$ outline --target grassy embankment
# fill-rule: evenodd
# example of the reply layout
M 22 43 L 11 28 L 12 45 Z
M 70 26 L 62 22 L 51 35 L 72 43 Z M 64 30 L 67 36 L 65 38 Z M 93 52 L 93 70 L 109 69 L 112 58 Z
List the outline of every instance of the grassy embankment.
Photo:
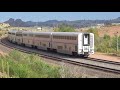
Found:
M 74 70 L 72 71 L 68 65 L 63 62 L 60 62 L 60 65 L 52 64 L 50 64 L 44 61 L 42 57 L 41 59 L 39 56 L 32 54 L 27 54 L 14 50 L 8 55 L 2 56 L 0 56 L 0 72 L 4 75 L 2 76 L 0 75 L 1 78 L 76 78 L 87 77 L 86 75 L 81 73 L 81 75 L 79 72 L 74 73 L 73 74 Z M 78 67 L 76 70 L 77 71 Z
M 3 57 L 2 55 L 0 58 L 0 72 L 7 74 L 7 77 L 22 78 L 56 78 L 60 77 L 60 72 L 59 74 L 60 67 L 47 64 L 48 63 L 43 62 L 41 58 L 37 56 L 32 54 L 32 55 L 27 54 L 16 51 L 11 52 L 9 55 Z

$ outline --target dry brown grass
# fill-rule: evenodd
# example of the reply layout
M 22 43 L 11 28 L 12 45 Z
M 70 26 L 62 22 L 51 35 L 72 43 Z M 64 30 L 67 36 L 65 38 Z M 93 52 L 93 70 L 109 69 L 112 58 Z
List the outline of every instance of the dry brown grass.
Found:
M 108 27 L 100 27 L 102 28 L 98 29 L 98 32 L 101 38 L 102 36 L 103 38 L 104 34 L 107 34 L 111 36 L 111 37 L 115 36 L 115 34 L 117 31 L 119 36 L 120 34 L 120 26 L 110 26 Z

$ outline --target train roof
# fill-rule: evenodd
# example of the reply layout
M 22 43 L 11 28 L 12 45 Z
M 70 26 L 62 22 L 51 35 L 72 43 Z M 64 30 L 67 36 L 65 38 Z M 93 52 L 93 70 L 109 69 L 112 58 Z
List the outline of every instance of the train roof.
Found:
M 74 36 L 78 35 L 82 33 L 85 33 L 83 32 L 43 32 L 31 31 L 21 31 L 13 30 L 8 32 L 15 33 L 17 32 L 18 34 L 19 32 L 25 34 L 31 34 L 42 35 L 40 34 L 51 35 L 51 34 L 54 35 L 62 35 L 60 36 L 64 35 L 68 35 L 69 37 L 69 35 Z
M 77 35 L 81 33 L 79 32 L 36 32 L 28 31 L 24 31 L 23 34 L 30 34 L 41 35 L 42 34 L 49 35 L 53 34 L 54 35 Z
M 52 35 L 62 35 L 60 36 L 65 35 L 67 35 L 70 36 L 68 35 L 72 36 L 76 36 L 82 33 L 80 32 L 53 32 Z
M 43 34 L 47 34 L 48 35 L 52 33 L 50 32 L 37 32 L 27 31 L 23 31 L 23 34 L 37 34 L 35 35 Z

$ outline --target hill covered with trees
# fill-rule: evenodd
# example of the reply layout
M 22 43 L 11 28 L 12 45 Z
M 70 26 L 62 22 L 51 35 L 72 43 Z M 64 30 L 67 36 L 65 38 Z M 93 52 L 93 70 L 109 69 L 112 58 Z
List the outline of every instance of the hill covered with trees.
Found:
M 76 28 L 81 28 L 85 27 L 94 26 L 98 24 L 103 24 L 108 25 L 112 23 L 120 23 L 120 17 L 117 17 L 119 18 L 108 20 L 81 20 L 69 21 L 65 20 L 61 21 L 55 20 L 49 20 L 44 22 L 40 22 L 26 21 L 26 22 L 20 19 L 16 19 L 16 20 L 12 18 L 11 18 L 3 23 L 7 23 L 11 25 L 11 26 L 18 27 L 18 26 L 21 27 L 26 27 L 41 26 L 45 26 L 54 27 L 55 25 L 55 27 L 62 24 L 66 24 Z

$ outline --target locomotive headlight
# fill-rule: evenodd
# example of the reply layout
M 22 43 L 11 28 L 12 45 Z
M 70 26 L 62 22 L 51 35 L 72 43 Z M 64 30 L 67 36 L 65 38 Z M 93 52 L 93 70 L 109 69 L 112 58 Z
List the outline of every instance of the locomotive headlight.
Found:
M 93 49 L 90 49 L 90 52 L 93 53 Z
M 90 49 L 90 53 L 91 52 L 94 50 Z
M 87 46 L 86 48 L 85 46 L 84 50 L 88 50 Z

